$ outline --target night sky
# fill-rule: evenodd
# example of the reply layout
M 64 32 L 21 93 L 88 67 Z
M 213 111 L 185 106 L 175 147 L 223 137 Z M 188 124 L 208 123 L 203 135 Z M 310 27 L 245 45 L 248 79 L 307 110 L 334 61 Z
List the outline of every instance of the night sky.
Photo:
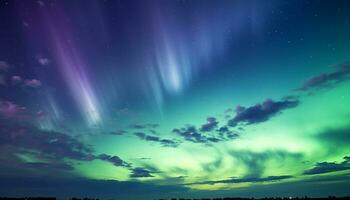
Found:
M 344 196 L 350 193 L 350 1 L 312 0 L 283 1 L 279 0 L 238 0 L 224 1 L 200 0 L 118 1 L 62 0 L 14 1 L 0 0 L 0 196 L 54 196 L 65 198 L 74 196 L 103 198 L 142 199 L 181 197 L 191 198 L 232 196 L 249 197 L 282 196 Z

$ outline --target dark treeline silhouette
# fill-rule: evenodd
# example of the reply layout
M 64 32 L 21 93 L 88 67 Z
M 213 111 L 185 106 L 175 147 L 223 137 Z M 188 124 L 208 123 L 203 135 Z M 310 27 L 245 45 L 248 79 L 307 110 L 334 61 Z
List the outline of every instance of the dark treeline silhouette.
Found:
M 188 198 L 172 198 L 168 200 L 290 200 L 290 199 L 297 200 L 333 200 L 331 199 L 340 200 L 350 200 L 350 196 L 343 197 L 339 197 L 331 196 L 327 197 L 313 198 L 305 196 L 306 197 L 274 197 L 256 198 L 247 198 L 233 197 L 215 198 L 192 198 L 194 199 Z M 158 199 L 161 200 L 166 200 L 168 199 Z
M 100 200 L 97 198 L 78 198 L 74 197 L 69 200 Z
M 337 197 L 333 196 L 317 198 L 313 198 L 305 196 L 306 197 L 275 197 L 255 198 L 244 198 L 234 197 L 214 198 L 192 198 L 194 199 L 188 198 L 179 198 L 161 199 L 158 200 L 288 200 L 292 199 L 297 200 L 333 200 L 331 199 L 338 200 L 350 200 L 350 196 L 342 197 Z M 56 197 L 19 197 L 15 198 L 11 197 L 0 197 L 0 200 L 56 200 Z M 97 198 L 80 198 L 72 197 L 74 198 L 69 198 L 69 200 L 100 200 Z
M 56 197 L 20 197 L 16 198 L 4 197 L 0 197 L 0 200 L 56 200 Z M 73 198 L 68 199 L 70 200 L 100 200 L 97 198 L 80 198 L 73 197 Z
M 0 197 L 0 200 L 56 200 L 56 197 L 20 197 L 16 198 L 10 197 Z

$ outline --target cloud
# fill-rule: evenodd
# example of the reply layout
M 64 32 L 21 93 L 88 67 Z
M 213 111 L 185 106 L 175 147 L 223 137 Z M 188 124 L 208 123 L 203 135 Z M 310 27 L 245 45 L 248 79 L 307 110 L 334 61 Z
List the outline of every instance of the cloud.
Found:
M 44 5 L 45 7 L 45 3 L 43 1 L 39 0 L 37 2 L 39 6 L 43 7 Z
M 327 143 L 327 145 L 330 145 L 335 148 L 339 147 L 340 145 L 342 146 L 346 146 L 350 145 L 350 127 L 343 127 L 345 128 L 332 129 L 324 130 L 320 133 L 316 135 L 315 136 L 316 139 L 320 140 L 320 142 Z
M 217 130 L 213 133 L 209 134 L 209 135 L 205 133 L 209 131 L 210 130 L 214 130 L 214 129 L 217 125 L 216 119 L 214 118 L 210 118 L 207 123 L 204 129 L 207 131 L 200 132 L 203 130 L 203 125 L 199 131 L 195 126 L 191 125 L 187 125 L 184 127 L 179 129 L 177 128 L 173 129 L 172 132 L 179 135 L 185 139 L 187 141 L 189 141 L 195 143 L 201 143 L 205 144 L 221 142 L 222 141 L 226 141 L 237 138 L 238 134 L 231 131 L 226 127 L 222 127 Z M 214 134 L 218 132 L 220 134 Z
M 152 128 L 150 129 L 155 128 L 159 127 L 159 124 L 152 123 L 142 124 L 136 124 L 138 123 L 130 125 L 130 128 L 139 129 Z
M 41 81 L 40 81 L 36 79 L 27 79 L 29 80 L 24 80 L 23 86 L 35 88 L 37 88 L 41 86 Z
M 174 140 L 167 139 L 163 139 L 157 136 L 155 136 L 149 135 L 141 132 L 137 132 L 133 134 L 135 135 L 139 138 L 143 140 L 148 141 L 160 143 L 163 147 L 177 147 L 179 144 L 179 142 Z
M 113 135 L 125 135 L 123 134 L 127 133 L 127 131 L 120 129 L 121 130 L 112 131 L 104 134 Z
M 178 129 L 173 129 L 173 132 L 183 137 L 185 140 L 190 141 L 196 143 L 205 143 L 209 140 L 197 130 L 195 126 L 192 126 L 190 125 L 184 128 Z
M 20 85 L 26 87 L 38 88 L 39 87 L 42 85 L 41 81 L 36 79 L 29 79 L 23 80 L 21 76 L 16 75 L 11 77 L 11 83 L 14 85 Z
M 131 165 L 117 156 L 113 156 L 105 154 L 101 154 L 96 156 L 93 148 L 64 133 L 56 131 L 41 130 L 36 127 L 30 122 L 20 123 L 16 120 L 8 119 L 4 119 L 0 124 L 0 147 L 7 149 L 11 149 L 10 153 L 15 157 L 19 154 L 30 155 L 41 161 L 34 163 L 14 163 L 26 167 L 40 166 L 41 167 L 54 168 L 58 169 L 71 170 L 72 168 L 71 164 L 67 163 L 67 160 L 84 161 L 90 161 L 97 159 L 111 163 L 116 166 L 130 168 Z
M 10 67 L 10 65 L 5 61 L 0 61 L 0 71 L 7 71 Z
M 346 61 L 342 63 L 341 63 L 333 66 L 336 68 L 342 69 L 345 68 L 349 68 L 350 66 L 350 60 L 348 61 Z
M 239 136 L 238 133 L 232 131 L 231 132 L 227 126 L 223 126 L 216 130 L 219 134 L 221 137 L 225 137 L 229 139 L 234 139 L 238 137 Z
M 96 158 L 104 161 L 107 161 L 118 167 L 129 167 L 132 166 L 128 163 L 124 161 L 119 157 L 117 156 L 113 156 L 105 154 L 101 154 L 96 157 Z
M 184 185 L 202 184 L 210 184 L 210 185 L 222 183 L 230 184 L 235 183 L 249 183 L 268 182 L 279 181 L 281 180 L 293 178 L 293 176 L 287 175 L 283 175 L 281 176 L 276 176 L 258 177 L 254 177 L 238 178 L 234 178 L 221 180 L 211 181 L 207 181 L 194 183 L 186 184 Z
M 21 84 L 23 80 L 22 79 L 20 76 L 14 75 L 16 76 L 12 76 L 11 79 L 11 81 L 13 85 L 17 85 Z
M 304 171 L 304 174 L 307 175 L 321 174 L 333 172 L 338 171 L 342 171 L 350 169 L 350 165 L 349 160 L 350 157 L 346 156 L 344 157 L 344 161 L 340 163 L 332 162 L 320 162 L 316 163 L 314 167 L 310 169 Z
M 212 117 L 208 117 L 207 119 L 207 123 L 202 125 L 200 130 L 204 132 L 208 132 L 213 130 L 213 129 L 217 127 L 218 123 L 219 122 L 215 119 L 217 118 Z
M 48 156 L 54 159 L 61 159 L 68 158 L 76 160 L 89 160 L 93 159 L 92 153 L 94 149 L 81 143 L 75 139 L 65 134 L 59 132 L 42 130 L 38 129 L 33 126 L 27 125 L 10 125 L 0 124 L 0 145 L 10 145 L 18 148 L 31 149 L 40 152 L 42 156 Z
M 234 127 L 238 125 L 239 124 L 254 124 L 264 122 L 268 120 L 272 117 L 279 113 L 283 110 L 296 107 L 299 103 L 299 101 L 294 99 L 285 99 L 278 101 L 274 101 L 270 99 L 268 99 L 263 102 L 247 108 L 241 106 L 237 106 L 236 110 L 236 114 L 232 119 L 228 121 L 228 125 L 232 127 Z
M 25 107 L 22 107 L 12 102 L 8 101 L 0 101 L 0 117 L 3 117 L 7 119 L 12 119 L 21 121 L 26 120 L 28 120 L 32 118 Z
M 152 172 L 144 168 L 138 167 L 133 169 L 132 168 L 132 173 L 130 175 L 131 178 L 136 178 L 151 177 L 155 177 L 151 174 Z
M 61 170 L 65 170 L 69 171 L 74 170 L 73 166 L 69 164 L 65 163 L 53 163 L 35 162 L 27 162 L 29 163 L 24 163 L 24 166 L 27 167 L 37 169 L 43 170 L 56 169 Z
M 111 134 L 116 135 L 122 135 L 128 132 L 124 130 L 116 130 L 118 131 L 111 132 Z
M 51 63 L 50 59 L 42 57 L 38 57 L 37 60 L 40 65 L 45 66 L 49 65 Z
M 250 151 L 236 150 L 228 153 L 235 159 L 235 165 L 244 165 L 246 169 L 246 174 L 239 178 L 234 177 L 232 178 L 220 180 L 208 181 L 199 182 L 191 183 L 188 185 L 199 184 L 209 184 L 228 183 L 226 184 L 235 183 L 250 183 L 267 182 L 278 181 L 293 178 L 293 176 L 289 175 L 278 175 L 264 176 L 266 167 L 268 162 L 275 161 L 278 163 L 285 163 L 285 161 L 290 159 L 297 160 L 301 160 L 303 154 L 297 153 L 293 153 L 282 150 L 273 150 L 261 152 L 254 152 Z M 209 173 L 215 171 L 220 167 L 222 163 L 222 159 L 217 159 L 215 162 L 207 164 L 202 168 Z
M 296 161 L 300 161 L 301 160 L 303 155 L 299 153 L 292 153 L 287 151 L 281 150 L 270 150 L 262 152 L 242 151 L 244 150 L 240 151 L 233 151 L 229 152 L 231 156 L 235 159 L 237 164 L 241 164 L 245 166 L 247 170 L 247 175 L 246 173 L 245 177 L 260 177 L 264 174 L 266 167 L 266 163 L 271 161 L 275 161 L 279 163 L 285 163 L 286 160 L 292 159 Z
M 203 170 L 204 171 L 208 174 L 214 173 L 215 172 L 219 170 L 223 167 L 224 159 L 224 158 L 220 156 L 221 157 L 216 158 L 214 161 L 208 162 L 207 162 L 201 166 Z
M 329 73 L 325 73 L 315 76 L 312 77 L 306 80 L 301 87 L 296 89 L 297 90 L 301 91 L 305 91 L 313 89 L 318 89 L 327 88 L 333 86 L 333 85 L 344 81 L 348 79 L 349 78 L 350 70 L 350 61 L 347 61 L 347 62 L 336 65 L 337 70 L 333 72 Z
M 179 142 L 177 141 L 172 140 L 168 139 L 161 139 L 160 142 L 162 145 L 162 146 L 167 147 L 175 147 L 179 146 Z

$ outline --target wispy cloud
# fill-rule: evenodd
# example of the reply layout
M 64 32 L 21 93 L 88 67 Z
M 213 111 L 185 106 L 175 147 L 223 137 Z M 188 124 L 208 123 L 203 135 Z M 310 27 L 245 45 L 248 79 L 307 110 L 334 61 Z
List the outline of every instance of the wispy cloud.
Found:
M 42 84 L 40 80 L 34 79 L 27 79 L 29 80 L 24 80 L 24 82 L 23 86 L 29 87 L 36 88 L 40 87 Z
M 236 114 L 232 119 L 228 121 L 228 125 L 232 127 L 234 127 L 238 125 L 238 124 L 242 124 L 246 125 L 255 124 L 267 121 L 268 120 L 272 117 L 280 113 L 284 110 L 296 107 L 299 103 L 299 100 L 295 99 L 283 99 L 279 101 L 275 101 L 271 99 L 268 99 L 263 102 L 257 104 L 253 106 L 247 107 L 240 106 L 240 105 L 236 107 Z
M 144 168 L 138 167 L 133 169 L 132 168 L 132 173 L 130 175 L 131 178 L 140 178 L 151 177 L 155 177 L 152 174 L 152 172 Z
M 318 75 L 312 77 L 306 80 L 301 87 L 296 89 L 296 90 L 303 91 L 307 91 L 313 89 L 320 89 L 327 88 L 333 86 L 333 85 L 344 81 L 349 79 L 350 69 L 350 60 L 346 62 L 342 63 L 335 66 L 337 70 L 333 72 L 329 73 L 325 73 Z
M 10 65 L 5 61 L 0 61 L 0 71 L 7 71 L 10 67 Z
M 42 130 L 34 126 L 34 124 L 30 121 L 19 124 L 17 119 L 8 118 L 3 119 L 4 123 L 0 123 L 0 146 L 7 147 L 11 149 L 10 153 L 14 156 L 17 154 L 29 154 L 39 160 L 43 160 L 46 162 L 17 163 L 24 167 L 32 167 L 37 166 L 36 170 L 43 167 L 48 167 L 65 170 L 72 170 L 73 166 L 69 163 L 67 163 L 67 160 L 84 161 L 91 161 L 97 159 L 111 163 L 116 166 L 130 168 L 131 165 L 114 154 L 114 156 L 103 154 L 95 155 L 94 149 L 90 146 L 83 143 L 67 134 L 57 131 Z M 7 114 L 16 115 L 16 107 L 10 108 L 12 107 L 6 104 L 6 109 L 1 110 Z
M 338 171 L 350 170 L 350 158 L 349 156 L 345 156 L 343 161 L 341 163 L 331 162 L 320 162 L 315 164 L 315 166 L 310 169 L 304 171 L 304 174 L 307 175 L 321 174 L 333 172 Z
M 153 123 L 142 124 L 134 123 L 136 124 L 132 124 L 131 123 L 130 128 L 139 129 L 144 129 L 149 128 L 153 129 L 159 127 L 159 124 Z
M 27 110 L 26 107 L 20 106 L 12 102 L 8 101 L 0 101 L 0 117 L 2 117 L 8 119 L 16 120 L 20 121 L 25 120 L 29 120 L 33 118 Z
M 284 175 L 280 176 L 275 176 L 259 177 L 255 177 L 239 178 L 235 178 L 219 180 L 209 181 L 199 182 L 195 183 L 185 184 L 185 185 L 204 184 L 210 184 L 210 185 L 222 183 L 230 184 L 237 183 L 249 183 L 266 182 L 270 182 L 293 178 L 293 176 L 287 175 Z
M 96 157 L 96 158 L 104 161 L 107 161 L 118 167 L 130 167 L 131 165 L 123 160 L 119 157 L 117 156 L 113 156 L 105 154 L 101 154 L 97 156 Z
M 133 134 L 142 140 L 147 141 L 159 143 L 164 147 L 177 147 L 179 144 L 179 142 L 175 140 L 168 139 L 164 139 L 157 136 L 149 135 L 142 132 L 137 132 Z
M 21 84 L 23 80 L 20 76 L 16 75 L 14 76 L 12 76 L 11 79 L 12 84 L 15 85 Z

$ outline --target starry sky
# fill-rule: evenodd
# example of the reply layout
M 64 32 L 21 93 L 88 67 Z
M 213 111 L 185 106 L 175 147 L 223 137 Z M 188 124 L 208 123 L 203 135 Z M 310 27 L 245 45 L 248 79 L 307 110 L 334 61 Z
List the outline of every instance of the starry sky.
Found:
M 142 199 L 181 197 L 191 198 L 232 196 L 251 197 L 280 196 L 349 196 L 350 171 L 350 1 L 300 0 L 290 1 L 268 0 L 233 0 L 229 1 L 191 0 L 146 1 L 40 0 L 15 1 L 0 0 L 0 196 L 56 196 L 62 198 L 74 196 L 103 198 Z

